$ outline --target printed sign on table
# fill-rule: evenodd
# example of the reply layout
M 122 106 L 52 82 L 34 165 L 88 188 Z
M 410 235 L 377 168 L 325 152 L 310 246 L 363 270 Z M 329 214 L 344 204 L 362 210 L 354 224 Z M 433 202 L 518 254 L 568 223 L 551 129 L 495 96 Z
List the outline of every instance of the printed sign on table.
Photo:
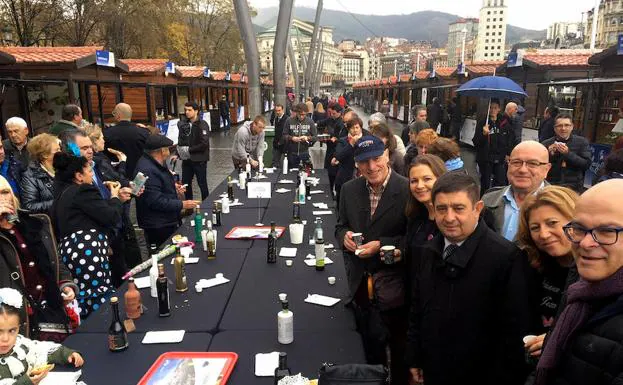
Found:
M 247 191 L 248 195 L 247 195 L 249 199 L 256 198 L 271 198 L 271 182 L 248 182 L 247 185 Z

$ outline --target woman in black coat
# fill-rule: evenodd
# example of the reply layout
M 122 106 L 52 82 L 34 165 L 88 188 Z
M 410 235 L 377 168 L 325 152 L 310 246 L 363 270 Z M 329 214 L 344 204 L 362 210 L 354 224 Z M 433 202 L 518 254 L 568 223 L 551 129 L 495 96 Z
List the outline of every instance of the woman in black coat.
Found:
M 104 201 L 97 187 L 93 185 L 93 170 L 86 158 L 60 152 L 55 155 L 54 162 L 56 173 L 54 190 L 55 200 L 52 210 L 54 220 L 59 238 L 59 253 L 63 261 L 74 277 L 74 281 L 79 287 L 78 301 L 81 309 L 81 316 L 86 317 L 93 311 L 98 309 L 113 289 L 110 275 L 108 230 L 120 222 L 123 209 L 122 203 L 132 198 L 129 193 L 120 192 L 121 184 L 107 184 L 112 198 Z M 70 143 L 72 153 L 80 153 L 74 143 Z
M 57 137 L 44 133 L 35 137 L 28 142 L 27 149 L 30 155 L 31 161 L 27 168 L 22 175 L 21 186 L 21 203 L 23 208 L 33 213 L 43 213 L 48 214 L 54 199 L 53 187 L 54 175 L 53 160 L 54 154 L 60 151 L 59 141 Z
M 348 135 L 339 139 L 336 146 L 335 157 L 338 162 L 338 168 L 335 181 L 336 201 L 339 207 L 341 186 L 353 178 L 355 174 L 354 147 L 356 143 L 362 136 L 369 135 L 369 133 L 362 129 L 363 123 L 359 116 L 346 123 L 346 127 L 348 131 Z
M 528 282 L 530 307 L 532 310 L 530 335 L 536 336 L 526 340 L 526 348 L 533 357 L 539 357 L 545 335 L 550 329 L 559 310 L 567 286 L 577 280 L 577 273 L 572 253 L 572 244 L 565 236 L 563 226 L 572 220 L 575 206 L 579 196 L 573 190 L 560 186 L 548 186 L 535 194 L 528 196 L 522 205 L 517 238 L 517 242 L 527 256 L 529 266 L 525 275 Z
M 6 179 L 0 176 L 0 287 L 8 287 L 16 289 L 23 295 L 24 305 L 20 310 L 22 313 L 21 317 L 20 334 L 33 339 L 48 340 L 59 340 L 66 336 L 72 327 L 76 327 L 78 322 L 70 324 L 64 304 L 73 301 L 79 289 L 72 281 L 71 275 L 64 265 L 59 261 L 53 229 L 48 216 L 43 214 L 35 214 L 19 209 L 20 204 Z M 40 313 L 45 302 L 47 308 L 46 313 L 48 320 L 62 325 L 58 333 L 41 331 L 40 324 L 45 320 Z

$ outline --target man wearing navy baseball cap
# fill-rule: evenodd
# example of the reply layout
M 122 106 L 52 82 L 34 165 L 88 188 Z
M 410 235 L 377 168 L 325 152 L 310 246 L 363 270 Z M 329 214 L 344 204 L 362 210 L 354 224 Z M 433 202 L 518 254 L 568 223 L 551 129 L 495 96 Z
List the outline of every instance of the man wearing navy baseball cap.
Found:
M 368 287 L 368 279 L 372 278 L 374 289 L 383 320 L 389 332 L 389 341 L 374 341 L 373 335 L 366 335 L 366 330 L 362 330 L 368 363 L 381 364 L 386 363 L 385 350 L 381 347 L 389 343 L 392 356 L 392 377 L 400 383 L 406 383 L 407 370 L 400 356 L 404 357 L 407 311 L 404 286 L 405 266 L 397 252 L 392 259 L 381 255 L 381 247 L 392 246 L 398 250 L 406 230 L 407 220 L 404 214 L 409 195 L 409 186 L 406 178 L 391 170 L 388 150 L 381 139 L 367 134 L 358 140 L 354 149 L 354 159 L 361 176 L 344 184 L 341 189 L 338 218 L 335 231 L 336 238 L 343 251 L 350 295 L 349 302 L 354 302 L 356 309 L 365 309 L 370 306 Z

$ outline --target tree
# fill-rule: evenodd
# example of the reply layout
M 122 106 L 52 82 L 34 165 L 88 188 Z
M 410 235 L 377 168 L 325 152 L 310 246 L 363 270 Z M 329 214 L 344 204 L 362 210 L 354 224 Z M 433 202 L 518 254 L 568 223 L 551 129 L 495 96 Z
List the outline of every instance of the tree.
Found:
M 60 28 L 64 22 L 63 16 L 61 11 L 60 0 L 0 0 L 0 4 L 3 12 L 7 14 L 12 28 L 16 36 L 16 43 L 21 46 L 46 45 L 53 42 L 57 36 Z
M 65 16 L 67 20 L 61 33 L 61 37 L 64 41 L 64 43 L 73 46 L 83 46 L 93 43 L 93 38 L 96 34 L 98 25 L 102 22 L 102 15 L 104 8 L 104 0 L 61 0 L 63 8 L 65 11 Z

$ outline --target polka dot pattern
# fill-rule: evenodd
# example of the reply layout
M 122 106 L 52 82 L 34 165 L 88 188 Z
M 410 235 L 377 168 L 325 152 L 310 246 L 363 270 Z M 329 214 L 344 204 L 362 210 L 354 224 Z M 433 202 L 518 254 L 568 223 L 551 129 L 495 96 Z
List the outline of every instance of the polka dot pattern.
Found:
M 77 298 L 79 305 L 81 317 L 86 317 L 101 306 L 114 291 L 111 282 L 111 275 L 108 256 L 109 245 L 107 236 L 99 233 L 94 229 L 78 231 L 62 239 L 59 245 L 59 253 L 63 262 L 72 274 L 74 283 L 78 286 L 79 290 Z

